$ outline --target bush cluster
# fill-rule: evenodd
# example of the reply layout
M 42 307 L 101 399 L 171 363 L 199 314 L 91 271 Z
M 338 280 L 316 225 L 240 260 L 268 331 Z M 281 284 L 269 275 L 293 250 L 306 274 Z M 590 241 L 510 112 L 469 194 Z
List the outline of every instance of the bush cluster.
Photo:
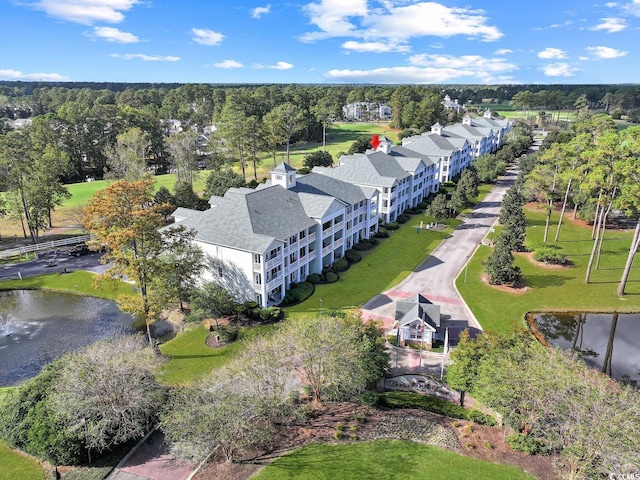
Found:
M 388 238 L 390 235 L 386 228 L 382 227 L 379 227 L 378 231 L 375 235 L 376 238 Z
M 442 399 L 409 392 L 385 392 L 380 395 L 380 405 L 392 408 L 417 408 L 454 418 L 466 420 L 481 424 L 492 426 L 497 424 L 494 418 L 477 410 L 470 410 Z
M 384 228 L 387 230 L 397 230 L 399 229 L 399 225 L 397 221 L 393 221 L 395 222 L 391 222 L 384 224 Z
M 307 277 L 307 281 L 298 283 L 292 283 L 284 298 L 282 302 L 283 305 L 292 305 L 303 301 L 310 297 L 313 294 L 314 290 L 313 282 L 308 278 L 314 275 L 318 274 L 312 274 Z
M 396 222 L 399 224 L 404 224 L 408 222 L 411 218 L 411 216 L 407 213 L 403 213 L 397 217 Z M 417 213 L 419 212 L 414 212 Z
M 378 242 L 375 238 L 372 238 L 368 239 L 364 239 L 362 240 L 358 243 L 353 246 L 353 250 L 360 251 L 365 251 L 369 250 L 375 246 Z
M 349 261 L 345 258 L 341 258 L 337 260 L 333 263 L 332 269 L 336 272 L 342 272 L 348 270 L 349 266 Z
M 345 256 L 344 258 L 351 264 L 360 262 L 362 259 L 362 257 L 360 253 L 353 249 L 352 249 L 345 251 Z
M 255 321 L 274 322 L 280 318 L 282 314 L 280 307 L 272 307 L 262 308 L 256 301 L 248 301 L 239 305 L 237 310 L 239 314 L 243 314 L 248 318 Z
M 516 433 L 507 437 L 506 441 L 513 450 L 525 452 L 530 455 L 540 454 L 545 452 L 544 444 L 539 440 L 532 436 Z
M 546 263 L 551 264 L 560 264 L 564 263 L 565 259 L 564 255 L 563 255 L 550 246 L 542 245 L 535 248 L 535 250 L 533 254 L 533 258 L 537 261 Z

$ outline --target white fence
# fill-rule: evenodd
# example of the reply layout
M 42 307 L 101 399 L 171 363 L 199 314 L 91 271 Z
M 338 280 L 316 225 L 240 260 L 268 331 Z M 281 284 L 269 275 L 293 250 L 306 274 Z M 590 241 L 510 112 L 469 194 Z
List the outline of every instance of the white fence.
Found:
M 91 235 L 83 235 L 64 239 L 39 243 L 34 245 L 30 245 L 12 249 L 0 251 L 0 258 L 5 258 L 18 256 L 27 254 L 27 253 L 36 251 L 54 249 L 60 247 L 75 245 L 85 242 L 91 239 Z

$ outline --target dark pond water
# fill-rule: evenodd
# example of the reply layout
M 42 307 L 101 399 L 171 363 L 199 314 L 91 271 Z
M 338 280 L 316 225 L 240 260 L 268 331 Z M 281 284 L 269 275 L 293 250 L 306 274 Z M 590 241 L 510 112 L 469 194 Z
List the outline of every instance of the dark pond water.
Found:
M 85 346 L 97 340 L 131 334 L 135 332 L 132 317 L 121 312 L 114 302 L 96 298 L 39 291 L 24 291 L 0 292 L 0 386 L 14 385 L 34 376 L 40 371 L 42 367 L 66 353 Z
M 534 320 L 539 331 L 550 344 L 558 346 L 564 350 L 574 350 L 588 365 L 605 373 L 618 380 L 636 382 L 640 385 L 640 314 L 594 313 L 531 313 L 530 320 Z

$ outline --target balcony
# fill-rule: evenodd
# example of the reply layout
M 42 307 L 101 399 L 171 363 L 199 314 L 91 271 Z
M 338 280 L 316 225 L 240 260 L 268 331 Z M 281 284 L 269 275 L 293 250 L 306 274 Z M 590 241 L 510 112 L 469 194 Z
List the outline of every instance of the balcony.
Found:
M 283 276 L 284 275 L 280 274 L 276 276 L 267 281 L 266 285 L 266 289 L 268 290 L 272 290 L 278 286 L 278 285 L 282 284 Z
M 327 245 L 329 246 L 323 247 L 322 252 L 323 256 L 327 255 L 331 253 L 333 249 L 333 245 L 331 244 Z
M 334 225 L 334 231 L 337 231 L 343 229 L 344 225 L 344 222 L 339 222 L 335 224 Z
M 280 256 L 276 256 L 269 260 L 268 259 L 265 266 L 266 268 L 266 270 L 268 270 L 280 264 L 281 262 L 282 261 Z

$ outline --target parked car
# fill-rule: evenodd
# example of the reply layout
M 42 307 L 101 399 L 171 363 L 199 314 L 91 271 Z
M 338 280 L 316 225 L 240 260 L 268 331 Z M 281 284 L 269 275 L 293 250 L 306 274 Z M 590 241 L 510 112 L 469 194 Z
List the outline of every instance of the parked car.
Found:
M 71 256 L 79 256 L 84 255 L 90 253 L 90 251 L 88 247 L 85 243 L 82 243 L 69 248 L 68 253 Z

